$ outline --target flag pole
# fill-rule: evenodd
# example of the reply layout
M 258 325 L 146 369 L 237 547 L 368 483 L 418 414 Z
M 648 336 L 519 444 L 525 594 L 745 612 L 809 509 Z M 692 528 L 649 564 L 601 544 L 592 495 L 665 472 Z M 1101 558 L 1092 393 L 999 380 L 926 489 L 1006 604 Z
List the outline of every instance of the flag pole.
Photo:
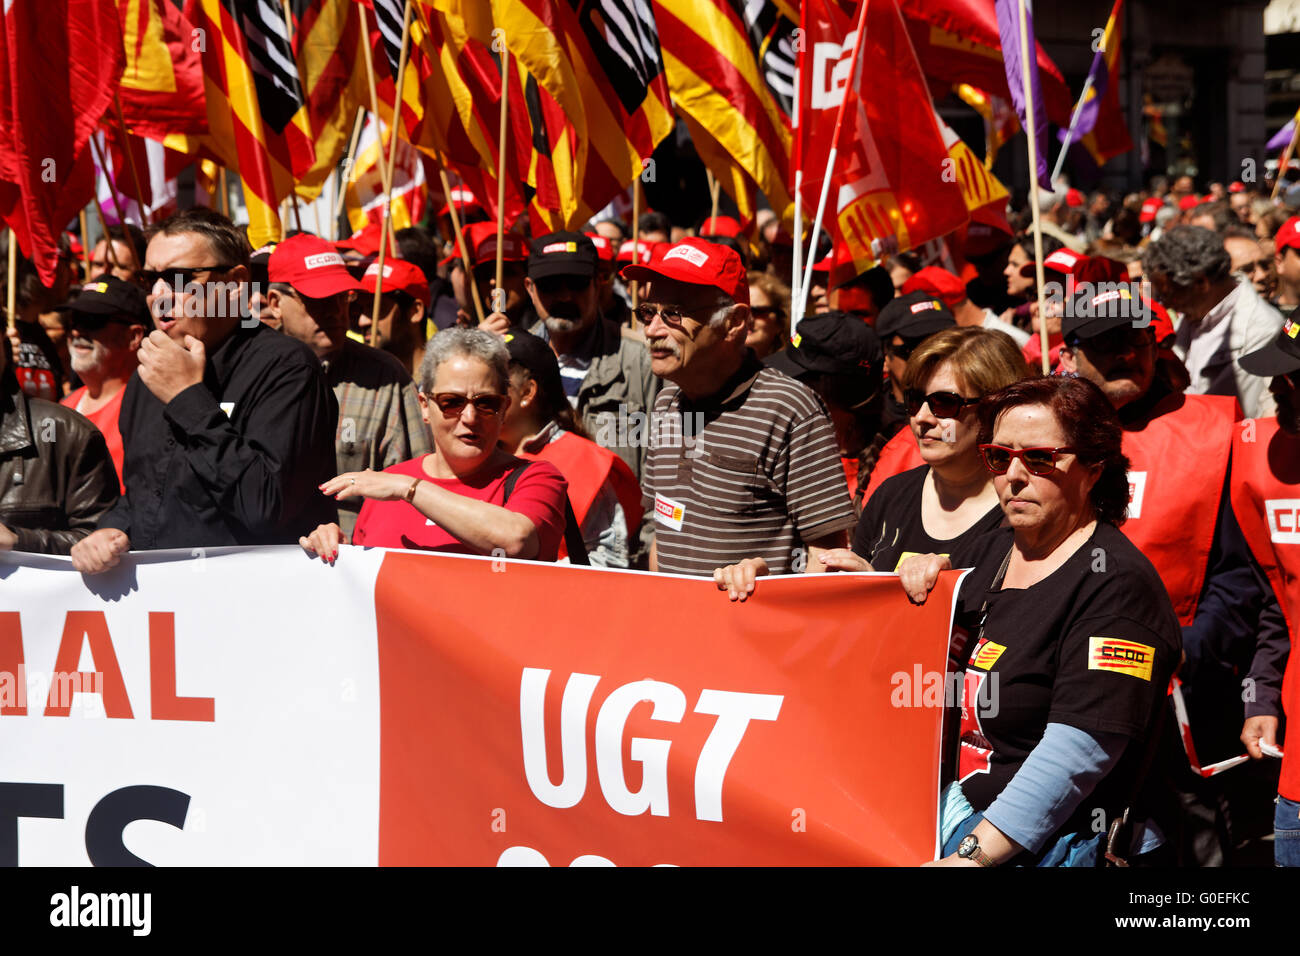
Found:
M 369 25 L 365 18 L 367 6 L 362 3 L 361 12 L 364 27 L 362 44 L 364 65 L 366 70 L 371 108 L 377 122 L 381 122 L 381 118 L 371 47 L 369 37 Z M 395 124 L 400 121 L 402 98 L 402 91 L 399 85 L 395 90 L 395 105 L 394 112 Z M 381 152 L 381 160 L 378 164 L 380 169 L 381 183 L 385 192 L 391 192 Z
M 7 327 L 9 331 L 14 331 L 16 320 L 16 282 L 17 260 L 17 241 L 15 232 L 11 226 L 8 231 L 6 301 Z M 7 342 L 3 347 L 8 348 Z
M 504 208 L 506 173 L 505 167 L 506 159 L 508 104 L 508 79 L 509 51 L 502 32 L 499 38 L 494 35 L 493 40 L 500 43 L 501 69 L 501 101 L 499 117 L 499 137 L 497 167 L 496 171 L 498 183 L 497 208 L 497 243 L 495 265 L 495 287 L 492 297 L 501 303 L 501 312 L 505 309 L 504 278 Z M 494 302 L 493 311 L 497 311 Z
M 464 236 L 459 214 L 451 197 L 451 186 L 443 162 L 443 157 L 439 156 L 439 174 L 443 192 L 446 198 L 453 225 L 454 238 L 466 276 L 466 283 L 470 290 L 478 322 L 482 324 L 484 317 L 483 305 L 474 278 L 467 245 Z
M 803 55 L 800 50 L 795 63 L 794 98 L 792 113 L 792 155 L 795 159 L 794 182 L 794 207 L 792 228 L 793 248 L 791 283 L 791 303 L 800 303 L 803 231 L 802 188 L 803 179 L 801 150 L 799 146 L 801 79 Z M 797 311 L 792 307 L 790 318 L 790 338 L 793 339 L 797 323 Z
M 1270 199 L 1275 201 L 1280 190 L 1284 175 L 1288 169 L 1291 158 L 1300 140 L 1300 119 L 1297 119 L 1291 139 L 1280 160 L 1274 185 Z
M 106 244 L 106 263 L 113 267 L 117 267 L 121 264 L 117 261 L 113 240 L 109 236 L 107 223 L 97 194 L 93 203 L 102 233 L 102 237 Z
M 88 219 L 84 205 L 79 212 L 79 222 L 81 241 L 83 248 L 84 272 L 84 277 L 89 278 L 92 260 L 91 253 L 92 252 L 88 237 Z
M 355 161 L 355 154 L 364 122 L 366 112 L 365 108 L 359 106 L 357 112 L 349 145 L 343 169 L 347 171 L 347 175 L 340 187 L 336 200 L 334 214 L 334 219 L 337 229 L 337 222 L 342 214 L 346 196 L 347 179 L 350 179 Z
M 718 214 L 719 196 L 719 183 L 718 179 L 712 171 L 706 167 L 706 172 L 711 198 L 711 218 L 716 220 Z
M 805 312 L 815 258 L 816 245 L 824 214 L 831 182 L 831 176 L 837 154 L 837 144 L 849 96 L 847 84 L 838 109 L 832 139 L 820 192 L 818 205 L 809 242 L 809 252 L 800 288 L 800 297 L 792 326 L 797 324 Z M 864 37 L 865 18 L 870 3 L 863 2 L 861 6 L 857 24 L 857 33 L 848 71 L 849 84 L 853 83 Z
M 378 347 L 379 313 L 381 303 L 385 255 L 388 249 L 392 194 L 391 189 L 386 187 L 384 202 L 382 208 L 381 229 L 378 256 L 378 267 L 373 305 L 370 343 L 371 347 Z M 396 85 L 398 106 L 395 110 L 395 121 L 391 129 L 387 167 L 387 182 L 391 184 L 401 123 L 400 110 L 402 82 L 407 60 L 412 0 L 405 0 L 403 29 Z
M 1035 255 L 1036 290 L 1038 307 L 1042 370 L 1044 375 L 1050 374 L 1049 341 L 1045 308 L 1044 275 L 1041 220 L 1037 166 L 1038 161 L 1034 102 L 1030 68 L 1031 64 L 1026 9 L 1026 0 L 1018 0 L 1022 77 L 1025 100 L 1026 124 L 1025 131 L 1028 143 L 1029 177 L 1030 182 L 1029 193 L 1031 208 Z
M 638 173 L 632 185 L 632 200 L 633 204 L 632 217 L 632 265 L 639 265 L 639 225 L 641 200 L 640 193 L 640 177 Z M 629 283 L 632 302 L 632 330 L 636 331 L 638 327 L 638 320 L 636 316 L 636 310 L 639 305 L 639 284 L 635 279 Z
M 134 154 L 131 149 L 118 94 L 115 90 L 114 95 L 114 105 L 118 130 L 122 138 L 122 148 L 127 157 L 128 168 L 136 194 L 136 198 L 142 226 L 146 226 L 150 224 Z
M 229 218 L 229 198 L 228 191 L 227 172 L 225 166 L 218 166 L 218 187 L 220 191 L 220 208 L 223 215 Z
M 1050 182 L 1054 183 L 1061 172 L 1075 133 L 1077 122 L 1088 94 L 1093 85 L 1093 75 L 1091 70 L 1085 80 L 1081 95 L 1073 111 L 1068 129 L 1051 176 Z
M 114 208 L 119 218 L 119 224 L 124 227 L 127 223 L 127 219 L 124 214 L 118 198 L 118 191 L 113 177 L 99 147 L 96 135 L 92 134 L 89 140 L 94 156 L 110 186 L 110 194 Z

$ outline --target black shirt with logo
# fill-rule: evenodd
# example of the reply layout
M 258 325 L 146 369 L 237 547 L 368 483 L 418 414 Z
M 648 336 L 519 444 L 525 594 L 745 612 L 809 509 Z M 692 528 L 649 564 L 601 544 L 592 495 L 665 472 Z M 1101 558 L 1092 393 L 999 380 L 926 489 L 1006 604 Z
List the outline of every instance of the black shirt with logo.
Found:
M 966 798 L 976 810 L 984 810 L 1000 794 L 1041 739 L 1048 723 L 1063 723 L 1093 734 L 1121 734 L 1132 739 L 1119 764 L 1103 779 L 1059 832 L 1088 831 L 1102 807 L 1107 822 L 1129 802 L 1147 737 L 1181 653 L 1181 633 L 1174 611 L 1154 567 L 1114 525 L 1099 522 L 1089 540 L 1050 576 L 1026 589 L 1003 589 L 996 585 L 1013 541 L 1013 529 L 1002 528 L 969 542 L 952 555 L 953 567 L 975 569 L 964 579 L 958 599 L 957 628 L 969 636 L 961 658 L 967 661 L 962 686 L 957 775 Z
M 996 505 L 965 532 L 951 539 L 935 539 L 925 531 L 921 511 L 921 502 L 925 480 L 931 469 L 927 464 L 891 477 L 882 482 L 865 505 L 853 535 L 852 548 L 855 553 L 868 560 L 876 571 L 893 572 L 904 558 L 916 554 L 934 553 L 951 555 L 962 543 L 979 537 L 998 527 L 1004 517 L 1000 506 Z

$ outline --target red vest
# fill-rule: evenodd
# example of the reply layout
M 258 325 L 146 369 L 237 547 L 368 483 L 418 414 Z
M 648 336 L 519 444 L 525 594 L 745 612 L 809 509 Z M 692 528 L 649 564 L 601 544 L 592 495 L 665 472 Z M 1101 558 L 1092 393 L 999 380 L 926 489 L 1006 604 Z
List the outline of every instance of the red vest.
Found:
M 594 442 L 564 431 L 558 439 L 548 442 L 538 454 L 518 453 L 521 458 L 548 461 L 558 469 L 568 483 L 568 493 L 578 524 L 582 524 L 602 487 L 609 482 L 623 508 L 630 538 L 635 535 L 643 516 L 642 495 L 638 483 L 630 468 L 618 455 Z M 562 541 L 559 556 L 564 557 L 568 552 Z
M 1253 420 L 1254 428 L 1240 426 L 1233 440 L 1230 494 L 1233 511 L 1253 554 L 1271 582 L 1288 624 L 1292 645 L 1283 680 L 1282 701 L 1284 711 L 1293 725 L 1300 727 L 1300 665 L 1296 648 L 1300 638 L 1300 437 L 1282 431 L 1273 418 Z M 1300 800 L 1300 729 L 1285 746 L 1279 792 L 1288 799 Z
M 1168 592 L 1181 625 L 1193 621 L 1204 578 L 1219 511 L 1221 491 L 1227 471 L 1236 404 L 1232 396 L 1172 395 L 1157 406 L 1156 414 L 1140 429 L 1124 430 L 1123 451 L 1129 458 L 1130 503 L 1129 516 L 1121 529 L 1154 565 Z

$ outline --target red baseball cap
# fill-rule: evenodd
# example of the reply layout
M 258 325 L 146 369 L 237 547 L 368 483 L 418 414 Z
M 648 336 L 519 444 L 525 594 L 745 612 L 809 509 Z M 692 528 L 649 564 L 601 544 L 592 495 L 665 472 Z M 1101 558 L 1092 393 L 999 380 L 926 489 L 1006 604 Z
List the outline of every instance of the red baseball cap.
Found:
M 1234 181 L 1228 185 L 1228 193 L 1238 193 L 1243 192 L 1247 189 L 1245 185 L 1242 181 Z
M 464 226 L 462 232 L 469 249 L 469 256 L 472 266 L 495 260 L 497 244 L 496 237 L 497 227 L 494 222 L 479 222 Z M 524 238 L 516 233 L 506 231 L 503 236 L 503 260 L 509 262 L 527 261 L 528 257 L 528 247 Z M 453 254 L 442 260 L 443 265 L 461 258 L 460 250 L 458 245 Z
M 1287 220 L 1279 229 L 1274 238 L 1274 244 L 1276 252 L 1281 252 L 1287 248 L 1293 248 L 1300 252 L 1300 216 L 1296 216 Z
M 1139 222 L 1145 223 L 1154 221 L 1159 210 L 1165 206 L 1164 200 L 1159 197 L 1151 197 L 1143 202 L 1139 216 Z
M 958 276 L 943 268 L 936 266 L 928 266 L 917 272 L 906 281 L 901 290 L 904 295 L 920 291 L 937 297 L 951 309 L 967 298 L 966 286 Z
M 1200 204 L 1201 198 L 1193 194 L 1183 197 L 1179 202 L 1179 209 L 1185 211 L 1193 208 Z
M 427 310 L 430 306 L 431 298 L 427 278 L 419 268 L 406 260 L 386 258 L 383 267 L 383 291 L 396 291 L 405 293 L 422 302 Z M 377 260 L 368 266 L 359 283 L 363 290 L 373 295 L 376 287 L 380 268 Z
M 615 261 L 616 251 L 612 242 L 606 237 L 594 232 L 586 232 L 585 235 L 590 238 L 597 251 L 600 263 L 611 263 Z
M 742 228 L 740 223 L 732 217 L 724 216 L 706 218 L 699 228 L 699 236 L 705 236 L 716 235 L 734 238 L 740 235 Z
M 365 227 L 348 238 L 334 243 L 335 248 L 341 250 L 350 250 L 363 255 L 377 254 L 379 246 L 381 223 L 377 221 L 372 221 Z
M 438 212 L 438 216 L 450 215 L 450 207 L 454 204 L 458 213 L 467 208 L 483 209 L 482 205 L 477 198 L 469 188 L 462 185 L 452 187 L 447 197 L 447 201 Z
M 635 241 L 626 239 L 618 248 L 616 260 L 618 264 L 631 264 L 633 260 L 633 248 L 636 247 L 638 264 L 644 264 L 649 262 L 654 258 L 655 244 L 641 240 Z
M 748 305 L 750 300 L 747 271 L 738 253 L 728 247 L 695 237 L 689 237 L 669 246 L 649 263 L 625 266 L 621 272 L 625 279 L 640 281 L 659 277 L 693 285 L 713 286 L 732 298 L 734 302 Z
M 1076 188 L 1072 188 L 1067 190 L 1065 201 L 1068 207 L 1079 207 L 1084 206 L 1085 198 L 1082 192 Z
M 277 245 L 268 260 L 268 278 L 271 283 L 286 283 L 302 294 L 311 298 L 324 298 L 344 292 L 355 291 L 360 287 L 348 272 L 342 258 L 334 244 L 315 236 L 303 233 L 289 238 Z
M 1068 248 L 1061 248 L 1046 256 L 1043 261 L 1044 270 L 1057 273 L 1061 275 L 1070 275 L 1075 274 L 1077 269 L 1089 258 Z M 1023 264 L 1020 271 L 1023 277 L 1035 277 L 1036 271 L 1033 261 Z

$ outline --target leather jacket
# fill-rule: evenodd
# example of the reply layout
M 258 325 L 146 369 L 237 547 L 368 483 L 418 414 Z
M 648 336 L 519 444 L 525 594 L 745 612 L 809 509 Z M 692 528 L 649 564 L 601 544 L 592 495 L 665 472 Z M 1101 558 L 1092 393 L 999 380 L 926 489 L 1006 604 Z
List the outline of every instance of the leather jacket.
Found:
M 11 371 L 0 374 L 0 523 L 17 535 L 16 551 L 69 555 L 72 545 L 96 529 L 99 519 L 118 498 L 119 483 L 103 437 L 95 426 L 73 410 L 42 399 L 30 398 L 21 392 Z

